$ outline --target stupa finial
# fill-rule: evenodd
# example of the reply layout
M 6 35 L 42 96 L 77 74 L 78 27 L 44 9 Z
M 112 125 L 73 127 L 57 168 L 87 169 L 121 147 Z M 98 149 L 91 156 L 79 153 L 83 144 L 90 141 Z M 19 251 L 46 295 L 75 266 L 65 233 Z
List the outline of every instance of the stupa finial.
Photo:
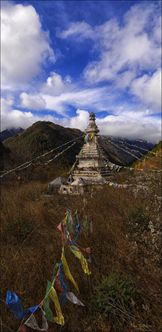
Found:
M 95 120 L 96 119 L 95 114 L 94 112 L 90 112 L 89 117 L 90 119 L 94 119 Z

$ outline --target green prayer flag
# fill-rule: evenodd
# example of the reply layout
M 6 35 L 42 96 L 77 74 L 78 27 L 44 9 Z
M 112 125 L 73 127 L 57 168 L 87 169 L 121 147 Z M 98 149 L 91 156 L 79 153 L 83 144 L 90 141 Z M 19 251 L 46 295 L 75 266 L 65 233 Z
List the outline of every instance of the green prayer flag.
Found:
M 53 313 L 51 309 L 50 310 L 49 297 L 49 292 L 52 285 L 50 281 L 47 281 L 46 293 L 43 305 L 45 313 L 45 315 L 48 320 L 49 321 L 53 321 Z

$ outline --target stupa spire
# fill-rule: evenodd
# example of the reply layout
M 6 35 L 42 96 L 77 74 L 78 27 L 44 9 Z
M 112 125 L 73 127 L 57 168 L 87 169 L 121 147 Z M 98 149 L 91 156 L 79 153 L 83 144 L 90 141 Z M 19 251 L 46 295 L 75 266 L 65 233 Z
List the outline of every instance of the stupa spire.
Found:
M 89 123 L 87 128 L 86 131 L 87 134 L 98 134 L 99 132 L 99 130 L 97 126 L 95 121 L 96 119 L 95 115 L 92 111 L 89 116 Z

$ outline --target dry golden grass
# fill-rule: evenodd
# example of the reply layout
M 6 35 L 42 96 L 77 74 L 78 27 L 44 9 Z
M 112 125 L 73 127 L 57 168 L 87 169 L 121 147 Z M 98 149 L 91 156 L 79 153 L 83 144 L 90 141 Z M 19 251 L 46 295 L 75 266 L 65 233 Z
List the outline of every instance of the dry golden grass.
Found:
M 86 304 L 86 308 L 80 308 L 68 303 L 64 309 L 66 325 L 61 331 L 72 332 L 101 332 L 116 331 L 114 326 L 101 315 L 91 316 L 89 310 L 89 300 L 95 290 L 96 286 L 103 276 L 107 276 L 110 272 L 115 271 L 130 276 L 135 283 L 138 290 L 141 295 L 141 303 L 137 304 L 133 314 L 135 318 L 123 328 L 123 332 L 144 331 L 160 332 L 160 318 L 158 306 L 160 305 L 160 278 L 158 260 L 154 260 L 154 253 L 149 245 L 142 242 L 138 246 L 127 236 L 126 221 L 131 211 L 139 206 L 146 210 L 149 203 L 147 197 L 140 197 L 135 199 L 131 192 L 123 189 L 115 189 L 108 187 L 93 192 L 93 197 L 88 194 L 85 198 L 74 196 L 63 196 L 56 194 L 50 197 L 45 196 L 46 192 L 46 184 L 34 181 L 27 184 L 14 184 L 7 187 L 2 186 L 1 201 L 2 206 L 1 213 L 1 238 L 2 242 L 1 247 L 2 258 L 1 263 L 1 298 L 2 322 L 9 328 L 2 328 L 2 332 L 6 332 L 10 330 L 16 331 L 20 324 L 6 308 L 4 302 L 6 290 L 10 289 L 21 296 L 25 307 L 39 303 L 45 295 L 46 283 L 47 279 L 51 279 L 54 264 L 60 260 L 61 248 L 60 235 L 56 228 L 57 224 L 63 219 L 66 206 L 74 212 L 77 208 L 82 216 L 86 215 L 93 220 L 93 234 L 87 237 L 83 234 L 78 242 L 83 246 L 92 246 L 92 262 L 91 266 L 92 274 L 89 281 L 83 274 L 78 263 L 67 250 L 67 259 L 73 274 L 78 283 L 81 293 L 80 298 Z M 50 331 L 60 331 L 59 327 L 52 325 Z M 154 214 L 153 205 L 149 213 L 150 219 Z M 150 242 L 150 235 L 149 230 L 145 235 Z

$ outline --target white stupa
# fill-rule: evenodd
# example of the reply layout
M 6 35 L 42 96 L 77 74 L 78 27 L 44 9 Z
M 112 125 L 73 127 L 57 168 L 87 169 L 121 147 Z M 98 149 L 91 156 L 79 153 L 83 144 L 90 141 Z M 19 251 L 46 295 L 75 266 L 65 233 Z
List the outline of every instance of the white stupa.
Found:
M 81 178 L 90 182 L 97 182 L 101 180 L 106 176 L 110 174 L 110 170 L 106 167 L 106 162 L 107 158 L 102 148 L 99 143 L 99 130 L 96 124 L 95 119 L 95 114 L 92 112 L 89 117 L 89 122 L 88 126 L 86 130 L 85 142 L 80 152 L 76 157 L 76 162 L 74 168 L 72 172 L 72 176 L 74 180 Z

